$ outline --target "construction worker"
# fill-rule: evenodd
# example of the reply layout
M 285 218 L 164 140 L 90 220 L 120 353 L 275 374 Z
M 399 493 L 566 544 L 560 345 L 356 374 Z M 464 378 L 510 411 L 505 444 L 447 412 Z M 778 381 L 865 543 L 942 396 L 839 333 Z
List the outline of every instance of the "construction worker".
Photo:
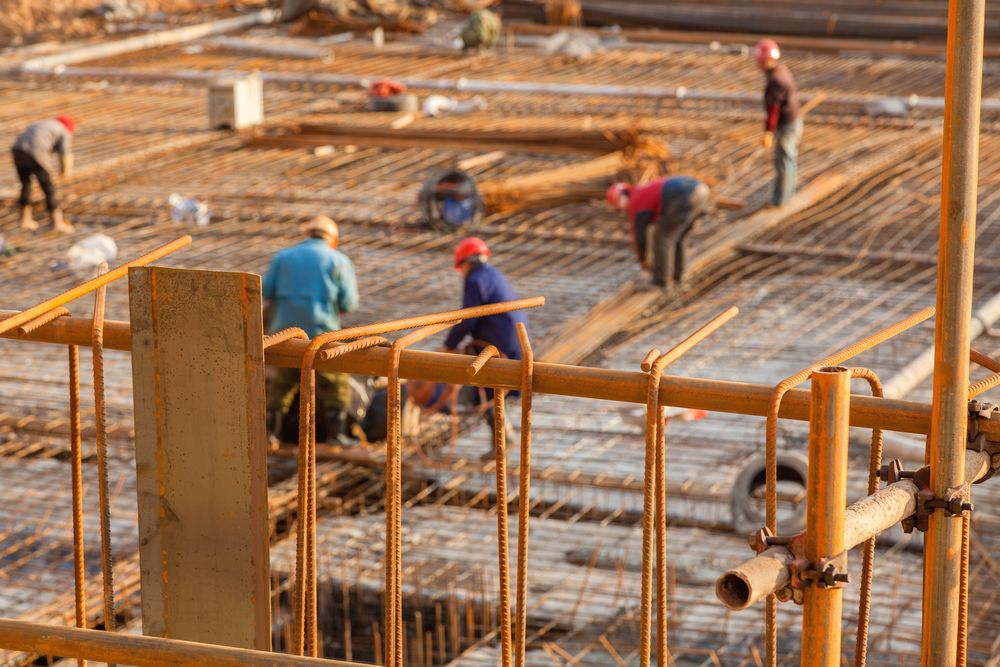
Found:
M 62 212 L 58 204 L 51 174 L 55 173 L 53 155 L 59 155 L 59 172 L 66 178 L 71 176 L 73 167 L 72 136 L 76 128 L 75 122 L 70 116 L 62 115 L 55 118 L 39 121 L 30 125 L 16 139 L 12 147 L 12 157 L 21 187 L 19 201 L 21 229 L 32 231 L 39 227 L 33 219 L 31 207 L 31 178 L 35 177 L 44 192 L 46 205 L 55 232 L 68 233 L 73 231 L 72 225 L 65 222 Z
M 293 327 L 302 328 L 310 338 L 341 328 L 341 314 L 355 310 L 360 303 L 353 264 L 349 258 L 337 249 L 340 237 L 337 223 L 325 216 L 317 216 L 304 225 L 305 241 L 280 251 L 273 257 L 262 284 L 267 330 L 272 333 Z M 349 444 L 349 440 L 351 388 L 349 375 L 342 373 L 316 372 L 317 438 Z M 300 373 L 297 369 L 269 367 L 267 382 L 267 407 L 274 431 L 285 441 L 294 440 L 297 429 L 297 398 Z
M 506 277 L 489 262 L 491 251 L 481 238 L 469 237 L 459 241 L 454 250 L 454 268 L 462 274 L 464 282 L 463 308 L 467 308 L 514 300 L 520 298 Z M 523 311 L 514 311 L 495 315 L 467 319 L 453 326 L 447 336 L 443 347 L 444 351 L 455 352 L 467 338 L 471 342 L 470 351 L 478 353 L 488 345 L 494 345 L 502 356 L 511 359 L 521 359 L 521 352 L 516 329 L 518 322 L 527 325 L 527 317 Z M 484 418 L 489 426 L 493 426 L 493 410 L 490 406 L 484 412 Z M 493 393 L 491 389 L 485 391 L 486 400 L 491 400 Z M 491 439 L 490 449 L 483 458 L 489 458 L 493 452 Z M 519 394 L 515 390 L 507 393 L 513 398 Z
M 643 269 L 651 270 L 653 284 L 670 290 L 682 283 L 685 266 L 685 239 L 696 221 L 712 208 L 711 193 L 707 185 L 695 178 L 687 176 L 664 177 L 642 184 L 615 183 L 607 191 L 608 202 L 619 211 L 627 214 L 631 225 L 633 245 Z
M 769 149 L 773 146 L 776 173 L 771 203 L 775 206 L 782 206 L 791 198 L 796 188 L 796 165 L 799 145 L 803 130 L 803 122 L 800 114 L 796 84 L 789 70 L 780 61 L 780 49 L 773 39 L 762 39 L 757 43 L 755 57 L 758 67 L 766 74 L 766 85 L 764 93 L 764 104 L 766 112 L 765 131 L 762 142 L 763 146 Z

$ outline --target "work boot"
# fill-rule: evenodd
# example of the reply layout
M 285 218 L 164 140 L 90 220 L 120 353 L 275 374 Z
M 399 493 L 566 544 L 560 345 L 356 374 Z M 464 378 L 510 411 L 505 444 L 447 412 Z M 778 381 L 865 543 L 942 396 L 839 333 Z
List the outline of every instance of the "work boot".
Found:
M 51 213 L 52 224 L 55 232 L 66 234 L 71 233 L 75 230 L 72 224 L 65 222 L 62 211 L 59 209 L 54 209 Z
M 33 220 L 31 207 L 23 207 L 20 211 L 20 226 L 22 230 L 29 231 L 33 231 L 38 228 L 38 224 Z
M 347 411 L 338 409 L 326 410 L 324 415 L 326 426 L 326 439 L 327 443 L 344 447 L 353 447 L 359 445 L 360 441 L 351 432 L 351 425 L 352 421 Z

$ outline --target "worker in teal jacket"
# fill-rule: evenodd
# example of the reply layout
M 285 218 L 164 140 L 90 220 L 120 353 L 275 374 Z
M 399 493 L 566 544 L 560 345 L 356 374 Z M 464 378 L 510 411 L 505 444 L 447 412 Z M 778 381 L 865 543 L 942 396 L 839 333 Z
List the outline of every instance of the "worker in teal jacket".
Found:
M 353 263 L 347 256 L 338 250 L 339 230 L 335 222 L 326 216 L 317 216 L 303 227 L 307 238 L 298 244 L 280 251 L 274 256 L 263 280 L 262 289 L 265 306 L 265 323 L 270 334 L 292 327 L 302 328 L 311 338 L 323 333 L 341 329 L 341 314 L 355 310 L 360 303 Z M 324 432 L 328 441 L 346 442 L 350 421 L 347 410 L 351 398 L 350 377 L 344 373 L 316 372 L 317 438 Z M 281 427 L 298 418 L 287 419 L 297 399 L 300 372 L 296 369 L 269 367 L 267 382 L 267 405 L 273 432 L 291 435 L 295 431 Z

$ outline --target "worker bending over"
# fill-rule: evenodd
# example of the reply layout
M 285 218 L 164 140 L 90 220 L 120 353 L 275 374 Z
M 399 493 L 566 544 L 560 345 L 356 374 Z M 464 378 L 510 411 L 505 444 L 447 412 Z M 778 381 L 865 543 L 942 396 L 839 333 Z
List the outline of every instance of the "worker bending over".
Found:
M 634 249 L 643 268 L 652 270 L 652 283 L 670 290 L 682 283 L 685 269 L 685 239 L 696 221 L 712 208 L 711 193 L 707 185 L 695 178 L 686 176 L 661 177 L 651 182 L 634 185 L 622 182 L 612 185 L 607 192 L 608 202 L 619 211 L 627 214 L 630 222 Z
M 72 173 L 73 162 L 72 147 L 72 136 L 76 128 L 74 120 L 70 116 L 62 115 L 53 119 L 41 120 L 30 125 L 16 139 L 12 147 L 12 157 L 21 187 L 18 203 L 20 210 L 20 224 L 23 230 L 34 230 L 39 227 L 32 217 L 31 202 L 31 178 L 35 177 L 44 192 L 46 205 L 55 231 L 68 234 L 73 231 L 72 225 L 66 223 L 58 203 L 52 177 L 55 170 L 54 155 L 59 157 L 59 173 L 68 178 Z
M 484 240 L 474 237 L 468 237 L 459 242 L 454 249 L 454 268 L 462 274 L 464 282 L 463 309 L 519 299 L 519 296 L 503 273 L 489 263 L 491 252 Z M 478 353 L 488 345 L 494 345 L 501 355 L 509 359 L 521 359 L 521 351 L 517 334 L 517 323 L 527 324 L 527 317 L 523 311 L 518 310 L 484 317 L 466 319 L 453 326 L 447 336 L 443 347 L 445 351 L 455 352 L 467 338 L 470 343 L 469 352 Z M 493 411 L 491 406 L 484 412 L 487 423 L 493 427 Z M 486 399 L 492 399 L 492 389 L 486 389 Z M 515 390 L 507 393 L 513 397 L 519 395 Z M 491 441 L 491 449 L 484 457 L 488 457 L 493 450 Z
M 265 302 L 265 322 L 271 334 L 292 327 L 302 328 L 311 339 L 320 334 L 341 329 L 340 314 L 355 310 L 360 303 L 353 264 L 347 256 L 338 250 L 339 230 L 335 222 L 326 216 L 319 216 L 306 223 L 303 230 L 307 238 L 298 244 L 280 251 L 275 255 L 263 280 L 262 291 Z M 351 397 L 350 378 L 346 373 L 316 371 L 316 409 L 317 439 L 324 433 L 326 441 L 348 444 L 351 422 L 348 409 Z M 297 429 L 287 428 L 291 422 L 297 423 L 297 411 L 293 410 L 298 393 L 300 374 L 299 369 L 267 367 L 267 405 L 269 416 L 273 421 L 272 433 L 294 434 Z
M 780 51 L 776 42 L 770 38 L 758 41 L 755 57 L 758 67 L 766 74 L 766 84 L 764 94 L 764 104 L 766 112 L 765 129 L 762 145 L 766 148 L 774 147 L 775 178 L 772 199 L 773 206 L 782 206 L 791 198 L 796 189 L 796 167 L 799 145 L 803 130 L 795 81 L 786 66 L 779 63 Z

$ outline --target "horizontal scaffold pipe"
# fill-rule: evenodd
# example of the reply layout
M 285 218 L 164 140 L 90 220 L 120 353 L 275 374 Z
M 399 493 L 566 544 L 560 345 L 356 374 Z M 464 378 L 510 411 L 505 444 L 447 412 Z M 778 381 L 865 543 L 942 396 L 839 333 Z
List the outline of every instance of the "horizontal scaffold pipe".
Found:
M 646 398 L 647 377 L 645 373 L 535 362 L 534 392 L 642 404 Z M 661 384 L 660 403 L 666 406 L 760 416 L 764 416 L 774 387 L 768 385 L 664 375 Z M 469 355 L 407 350 L 401 354 L 400 378 L 515 389 L 521 386 L 521 364 L 515 360 L 491 358 L 473 378 L 468 375 Z M 923 434 L 930 428 L 931 404 L 852 395 L 850 417 L 853 426 Z M 92 323 L 88 318 L 62 317 L 26 335 L 7 333 L 2 337 L 46 343 L 89 345 Z M 316 370 L 385 376 L 389 363 L 389 349 L 374 348 L 315 363 Z M 309 341 L 289 340 L 266 349 L 267 365 L 299 368 Z M 781 407 L 780 418 L 808 421 L 809 390 L 795 389 L 786 394 Z M 105 324 L 105 349 L 126 350 L 131 348 L 129 322 L 108 320 Z M 1000 420 L 979 419 L 979 431 L 1000 440 Z M 0 311 L 0 318 L 13 316 L 19 311 Z
M 789 585 L 791 578 L 790 565 L 801 552 L 802 533 L 792 537 L 789 546 L 773 546 L 720 576 L 716 583 L 716 594 L 719 600 L 733 611 L 745 609 L 767 596 Z M 919 489 L 912 479 L 903 479 L 861 499 L 847 508 L 844 525 L 844 549 L 847 551 L 880 534 L 914 513 L 916 509 L 916 495 Z M 988 453 L 969 451 L 966 457 L 966 479 L 973 482 L 985 476 L 990 469 L 991 458 Z

